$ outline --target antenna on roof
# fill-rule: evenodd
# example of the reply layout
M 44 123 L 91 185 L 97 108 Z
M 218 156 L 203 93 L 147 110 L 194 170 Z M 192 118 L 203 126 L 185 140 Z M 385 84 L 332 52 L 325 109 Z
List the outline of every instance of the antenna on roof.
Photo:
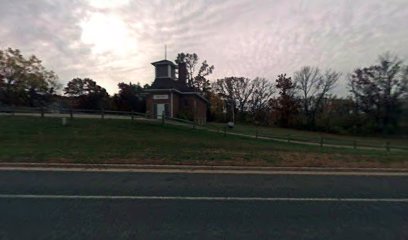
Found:
M 165 60 L 167 60 L 167 45 L 165 45 Z

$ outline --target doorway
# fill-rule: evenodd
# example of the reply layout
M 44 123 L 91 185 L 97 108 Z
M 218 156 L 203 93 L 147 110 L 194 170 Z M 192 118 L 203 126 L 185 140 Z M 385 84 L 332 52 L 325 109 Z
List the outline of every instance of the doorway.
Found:
M 164 111 L 165 113 L 165 108 L 166 110 L 165 105 L 167 104 L 156 104 L 156 113 L 157 119 L 161 119 L 163 114 Z

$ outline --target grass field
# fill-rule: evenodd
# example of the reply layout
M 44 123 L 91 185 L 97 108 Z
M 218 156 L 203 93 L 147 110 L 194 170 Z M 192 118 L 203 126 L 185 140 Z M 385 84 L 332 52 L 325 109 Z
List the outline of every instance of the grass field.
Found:
M 69 120 L 68 126 L 62 126 L 61 119 L 54 118 L 22 117 L 0 116 L 0 162 L 63 162 L 86 163 L 148 163 L 230 165 L 308 166 L 365 167 L 408 167 L 408 152 L 402 151 L 389 152 L 384 151 L 325 148 L 265 140 L 260 140 L 234 136 L 225 137 L 221 134 L 179 126 L 167 125 L 163 126 L 158 123 L 138 121 L 105 119 L 79 119 Z
M 373 147 L 385 149 L 386 143 L 387 141 L 391 148 L 408 150 L 408 137 L 403 138 L 403 137 L 396 138 L 388 137 L 390 138 L 372 137 L 361 137 L 345 135 L 340 135 L 327 133 L 307 131 L 298 130 L 273 127 L 257 127 L 253 125 L 238 124 L 232 129 L 228 129 L 229 132 L 234 133 L 240 133 L 250 135 L 255 135 L 267 137 L 273 137 L 283 139 L 288 139 L 301 141 L 315 143 L 320 143 L 322 137 L 325 144 L 330 144 L 354 147 L 355 143 L 357 148 L 359 147 Z M 210 126 L 219 128 L 225 126 L 225 124 L 217 123 L 211 123 Z

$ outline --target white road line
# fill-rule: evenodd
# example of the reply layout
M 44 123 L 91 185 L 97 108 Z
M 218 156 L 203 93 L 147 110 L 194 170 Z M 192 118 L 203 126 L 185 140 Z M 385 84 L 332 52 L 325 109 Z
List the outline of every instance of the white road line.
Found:
M 0 171 L 34 171 L 57 172 L 101 172 L 124 173 L 128 172 L 131 173 L 174 173 L 197 174 L 232 174 L 243 175 L 247 174 L 256 175 L 321 175 L 328 176 L 332 175 L 339 176 L 386 176 L 395 177 L 408 176 L 408 172 L 372 172 L 350 171 L 340 171 L 336 172 L 332 171 L 296 171 L 284 170 L 280 171 L 256 170 L 225 170 L 211 169 L 207 170 L 201 169 L 131 169 L 109 168 L 65 168 L 43 167 L 0 167 Z
M 272 202 L 375 202 L 398 203 L 408 203 L 408 198 L 296 198 L 274 197 L 205 197 L 183 196 L 120 196 L 98 195 L 45 195 L 23 194 L 0 194 L 0 199 L 60 199 L 83 200 L 172 200 L 195 201 L 234 201 L 249 202 L 253 201 Z

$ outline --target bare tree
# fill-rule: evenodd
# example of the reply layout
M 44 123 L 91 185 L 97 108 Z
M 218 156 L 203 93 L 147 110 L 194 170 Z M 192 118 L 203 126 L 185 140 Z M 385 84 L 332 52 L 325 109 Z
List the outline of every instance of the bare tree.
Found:
M 309 115 L 311 102 L 313 97 L 317 94 L 318 88 L 319 87 L 316 87 L 321 80 L 322 77 L 320 73 L 320 70 L 316 67 L 304 66 L 306 67 L 302 67 L 299 71 L 295 72 L 294 77 L 295 83 L 296 81 L 297 88 L 300 92 L 300 96 L 302 103 L 303 110 L 305 114 L 305 115 Z
M 250 79 L 242 77 L 227 77 L 222 79 L 218 79 L 213 85 L 214 90 L 219 93 L 220 96 L 226 101 L 228 105 L 230 105 L 233 111 L 238 110 L 242 114 L 247 110 L 248 102 L 253 92 L 254 88 L 253 84 L 252 84 Z
M 260 78 L 258 77 L 254 79 L 253 79 L 251 83 L 253 89 L 249 100 L 248 103 L 249 110 L 256 120 L 257 116 L 258 115 L 262 112 L 265 112 L 268 106 L 268 103 L 275 91 L 275 90 L 274 86 L 272 82 L 264 78 Z
M 305 66 L 300 69 L 299 71 L 295 72 L 294 77 L 296 85 L 298 90 L 301 103 L 308 127 L 313 128 L 315 127 L 316 116 L 321 108 L 323 99 L 330 93 L 330 91 L 334 88 L 336 83 L 342 74 L 335 71 L 329 69 L 322 73 L 319 68 L 315 67 Z
M 207 77 L 214 71 L 214 66 L 208 64 L 207 60 L 204 60 L 199 66 L 199 56 L 195 53 L 179 53 L 175 61 L 176 63 L 185 62 L 186 64 L 188 74 L 187 77 L 187 85 L 196 89 L 203 93 L 210 91 L 210 83 Z

